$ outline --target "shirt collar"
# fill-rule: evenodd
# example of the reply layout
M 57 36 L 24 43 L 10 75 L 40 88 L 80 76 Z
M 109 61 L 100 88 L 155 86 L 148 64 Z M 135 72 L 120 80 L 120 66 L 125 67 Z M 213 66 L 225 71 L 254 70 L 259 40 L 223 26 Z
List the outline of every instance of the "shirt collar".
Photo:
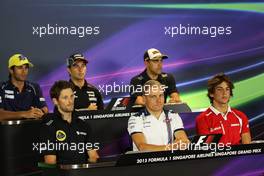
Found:
M 143 110 L 142 108 L 142 113 L 144 116 L 148 116 L 151 115 L 150 112 L 146 109 L 148 108 L 144 108 Z
M 84 88 L 88 87 L 88 84 L 86 80 L 85 80 L 84 84 L 81 89 Z M 77 85 L 75 85 L 73 81 L 70 79 L 69 82 L 73 84 L 75 88 L 79 88 L 80 89 Z
M 147 80 L 151 80 L 151 79 L 147 73 L 147 69 L 145 69 L 142 73 L 143 77 L 147 79 Z M 161 78 L 161 74 L 159 74 L 157 79 L 160 83 Z
M 216 109 L 216 108 L 211 105 L 210 107 L 209 107 L 212 112 L 217 115 L 222 114 L 221 112 Z M 226 113 L 227 115 L 230 111 L 231 113 L 231 107 L 228 105 L 227 113 Z
M 63 120 L 62 117 L 62 116 L 57 107 L 55 105 L 54 107 L 54 113 L 56 116 L 58 118 L 62 120 Z
M 65 121 L 67 121 L 62 118 L 62 114 L 61 114 L 56 106 L 54 108 L 54 113 L 59 120 Z M 72 116 L 71 123 L 75 122 L 77 120 L 77 116 L 76 118 L 74 114 L 76 113 L 72 112 Z
M 151 116 L 156 119 L 160 121 L 161 120 L 167 119 L 166 118 L 164 110 L 162 112 L 160 115 L 159 119 L 158 119 L 147 110 L 147 109 L 146 107 L 143 111 L 144 116 Z
M 147 73 L 147 69 L 145 69 L 142 73 L 143 77 L 147 79 L 151 79 L 150 78 Z
M 164 121 L 166 118 L 166 116 L 164 111 L 164 109 L 160 115 L 159 119 L 157 120 L 162 121 L 160 120 Z
M 10 78 L 7 82 L 8 84 L 8 86 L 12 87 L 14 89 L 18 90 L 18 89 L 12 82 Z M 24 81 L 24 86 L 22 90 L 23 91 L 27 88 L 29 87 L 28 83 L 29 85 L 28 81 Z

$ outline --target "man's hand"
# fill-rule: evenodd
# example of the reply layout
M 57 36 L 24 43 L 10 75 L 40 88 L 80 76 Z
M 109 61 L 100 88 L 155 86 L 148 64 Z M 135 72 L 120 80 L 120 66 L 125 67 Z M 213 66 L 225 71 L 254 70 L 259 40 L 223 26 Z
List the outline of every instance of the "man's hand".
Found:
M 89 150 L 88 153 L 89 158 L 88 161 L 94 163 L 98 161 L 96 160 L 100 157 L 99 156 L 96 150 Z
M 97 110 L 98 108 L 96 104 L 97 103 L 91 103 L 88 108 L 88 110 Z
M 175 141 L 173 144 L 177 146 L 177 150 L 186 150 L 187 149 L 189 144 L 190 144 L 190 141 L 187 139 L 183 139 L 181 140 Z
M 26 118 L 33 118 L 37 119 L 41 118 L 44 114 L 42 110 L 38 108 L 31 107 L 31 109 L 27 111 L 24 111 L 24 113 L 23 117 Z
M 145 104 L 144 100 L 142 96 L 137 96 L 137 97 L 134 104 L 136 105 L 140 105 L 145 106 Z

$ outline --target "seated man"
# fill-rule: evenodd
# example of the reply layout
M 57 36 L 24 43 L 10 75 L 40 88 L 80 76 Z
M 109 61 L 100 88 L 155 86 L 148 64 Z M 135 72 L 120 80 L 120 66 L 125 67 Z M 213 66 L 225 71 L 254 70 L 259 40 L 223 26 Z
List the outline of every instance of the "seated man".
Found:
M 131 102 L 136 105 L 145 105 L 142 97 L 143 93 L 140 88 L 142 88 L 145 83 L 149 80 L 156 80 L 160 82 L 161 84 L 166 86 L 164 93 L 164 101 L 165 103 L 168 97 L 170 98 L 168 103 L 181 103 L 181 102 L 178 90 L 177 91 L 175 80 L 172 74 L 162 72 L 163 62 L 163 60 L 168 58 L 168 56 L 164 55 L 158 50 L 154 48 L 152 48 L 147 50 L 144 54 L 144 63 L 146 67 L 144 71 L 131 79 L 130 84 L 132 88 L 130 93 L 131 97 Z
M 74 85 L 74 93 L 75 97 L 74 104 L 74 109 L 77 110 L 81 109 L 94 110 L 103 110 L 104 106 L 103 99 L 98 89 L 94 86 L 89 83 L 85 80 L 85 76 L 87 71 L 87 66 L 88 61 L 82 54 L 78 53 L 71 55 L 67 60 L 67 70 L 69 74 L 70 78 L 70 82 Z
M 128 131 L 132 138 L 133 142 L 133 151 L 159 151 L 175 149 L 179 149 L 181 143 L 188 144 L 189 141 L 185 132 L 182 121 L 179 115 L 171 111 L 168 112 L 163 110 L 164 102 L 164 91 L 161 84 L 155 80 L 150 80 L 145 83 L 144 88 L 143 100 L 146 107 L 142 112 L 140 112 L 135 116 L 130 116 L 128 123 Z
M 233 91 L 234 86 L 230 79 L 226 75 L 221 73 L 216 75 L 208 81 L 208 96 L 212 105 L 204 112 L 199 115 L 196 120 L 196 129 L 197 133 L 202 135 L 207 134 L 223 134 L 219 142 L 228 145 L 233 145 L 242 143 L 243 144 L 248 144 L 251 142 L 251 138 L 248 120 L 247 116 L 242 112 L 230 107 L 228 103 L 232 95 L 233 97 Z
M 50 96 L 52 100 L 56 107 L 55 108 L 54 113 L 47 114 L 43 119 L 43 123 L 40 132 L 40 139 L 41 143 L 45 143 L 46 147 L 42 148 L 44 156 L 44 162 L 48 164 L 81 164 L 89 162 L 96 162 L 99 156 L 94 148 L 98 148 L 97 143 L 93 144 L 90 127 L 82 120 L 74 116 L 73 112 L 74 108 L 74 97 L 73 88 L 72 84 L 66 81 L 58 81 L 50 88 Z M 49 146 L 53 146 L 53 148 L 48 148 Z
M 29 72 L 29 67 L 33 67 L 33 64 L 29 61 L 27 57 L 26 57 L 21 54 L 16 54 L 10 57 L 8 66 L 9 70 L 9 80 L 0 84 L 0 120 L 9 120 L 25 118 L 35 118 L 37 119 L 43 117 L 44 113 L 48 113 L 48 109 L 40 87 L 37 83 L 27 81 L 27 77 Z

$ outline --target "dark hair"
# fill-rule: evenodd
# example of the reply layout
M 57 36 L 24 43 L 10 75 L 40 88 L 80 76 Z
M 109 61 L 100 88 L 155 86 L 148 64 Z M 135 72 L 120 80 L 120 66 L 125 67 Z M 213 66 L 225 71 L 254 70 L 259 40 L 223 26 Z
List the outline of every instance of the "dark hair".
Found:
M 9 80 L 11 80 L 12 75 L 11 75 L 10 71 L 8 76 Z M 14 71 L 14 66 L 13 66 L 8 69 L 10 69 Z
M 227 77 L 224 73 L 220 73 L 216 75 L 212 78 L 208 80 L 207 87 L 208 92 L 207 95 L 209 97 L 211 105 L 213 102 L 213 98 L 209 96 L 211 95 L 209 94 L 213 94 L 215 92 L 215 88 L 220 84 L 223 82 L 226 82 L 227 83 L 229 88 L 230 88 L 230 95 L 233 96 L 233 92 L 234 86 L 232 82 L 228 76 Z
M 143 56 L 144 61 L 149 60 L 148 58 L 149 58 L 148 50 L 147 52 L 146 50 Z
M 58 80 L 60 81 L 56 81 L 52 86 L 49 93 L 50 93 L 50 97 L 51 99 L 55 98 L 58 99 L 62 90 L 70 88 L 73 90 L 74 90 L 74 88 L 72 84 L 70 82 L 62 80 Z

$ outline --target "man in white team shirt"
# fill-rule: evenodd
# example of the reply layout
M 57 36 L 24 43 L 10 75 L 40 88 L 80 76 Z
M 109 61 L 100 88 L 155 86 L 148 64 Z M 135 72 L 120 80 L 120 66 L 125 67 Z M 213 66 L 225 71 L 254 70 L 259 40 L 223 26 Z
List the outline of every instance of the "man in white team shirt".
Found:
M 130 117 L 128 123 L 128 131 L 133 141 L 133 151 L 159 151 L 181 149 L 180 144 L 187 144 L 190 142 L 184 130 L 183 123 L 179 115 L 171 111 L 166 111 L 163 109 L 164 103 L 164 89 L 158 81 L 154 80 L 150 80 L 145 83 L 143 93 L 144 93 L 143 98 L 146 106 L 144 110 L 135 115 Z

